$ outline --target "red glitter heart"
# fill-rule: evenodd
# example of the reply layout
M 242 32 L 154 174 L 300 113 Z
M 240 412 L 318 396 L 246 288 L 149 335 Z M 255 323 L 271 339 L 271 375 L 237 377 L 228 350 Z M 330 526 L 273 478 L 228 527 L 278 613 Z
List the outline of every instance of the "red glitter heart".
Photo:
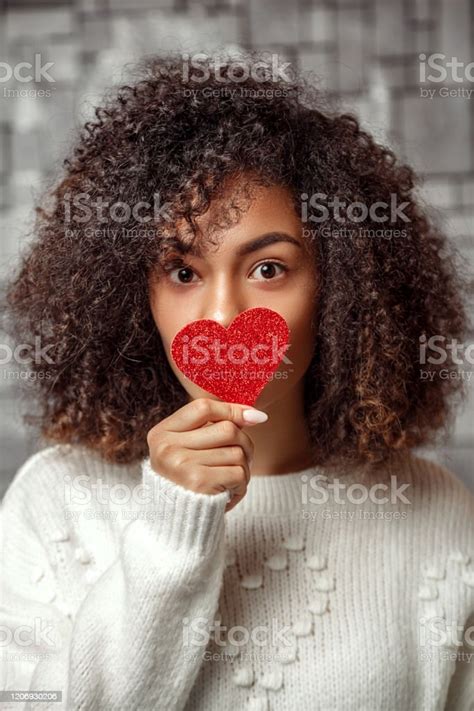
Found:
M 208 319 L 197 320 L 188 324 L 177 333 L 171 344 L 171 354 L 178 368 L 194 383 L 209 393 L 213 394 L 225 401 L 249 405 L 253 405 L 281 362 L 289 345 L 290 332 L 284 317 L 269 308 L 257 307 L 248 309 L 237 316 L 227 329 L 214 320 Z

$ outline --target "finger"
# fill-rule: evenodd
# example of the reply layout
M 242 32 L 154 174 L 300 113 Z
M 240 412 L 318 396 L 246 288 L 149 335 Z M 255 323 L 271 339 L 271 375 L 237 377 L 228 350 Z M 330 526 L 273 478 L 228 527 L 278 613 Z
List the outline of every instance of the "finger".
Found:
M 220 467 L 205 467 L 205 476 L 210 485 L 221 491 L 225 489 L 231 491 L 232 495 L 238 495 L 242 497 L 245 495 L 247 488 L 247 479 L 242 466 L 222 466 Z
M 239 445 L 232 445 L 212 448 L 208 449 L 200 449 L 192 450 L 192 459 L 198 464 L 210 466 L 224 466 L 241 465 L 249 468 L 250 462 L 244 449 Z
M 243 496 L 238 494 L 234 494 L 226 505 L 225 508 L 224 512 L 226 513 L 232 509 L 242 500 Z
M 215 448 L 220 448 L 228 446 L 237 445 L 243 448 L 249 461 L 253 458 L 254 445 L 248 434 L 244 432 L 236 425 L 230 421 L 221 421 L 208 426 L 182 433 L 169 433 L 170 441 L 176 440 L 176 444 L 187 449 L 198 450 L 205 450 Z
M 202 427 L 208 422 L 217 422 L 221 420 L 230 420 L 240 427 L 248 426 L 252 424 L 257 424 L 256 420 L 252 422 L 246 419 L 249 412 L 253 413 L 255 420 L 259 417 L 262 422 L 269 418 L 267 415 L 261 411 L 246 405 L 225 402 L 208 398 L 197 398 L 197 399 L 185 405 L 160 423 L 167 431 L 182 432 Z M 244 411 L 248 411 L 246 417 L 244 417 Z

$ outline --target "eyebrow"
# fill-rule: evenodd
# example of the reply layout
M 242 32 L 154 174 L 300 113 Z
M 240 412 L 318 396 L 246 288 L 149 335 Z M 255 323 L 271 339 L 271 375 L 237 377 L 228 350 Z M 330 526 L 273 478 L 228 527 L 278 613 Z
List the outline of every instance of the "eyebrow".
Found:
M 259 236 L 256 238 L 240 246 L 236 251 L 237 256 L 242 257 L 261 249 L 267 246 L 278 243 L 290 243 L 301 249 L 302 245 L 301 242 L 285 232 L 270 232 Z M 190 250 L 184 250 L 193 256 L 200 256 L 199 252 L 192 249 Z

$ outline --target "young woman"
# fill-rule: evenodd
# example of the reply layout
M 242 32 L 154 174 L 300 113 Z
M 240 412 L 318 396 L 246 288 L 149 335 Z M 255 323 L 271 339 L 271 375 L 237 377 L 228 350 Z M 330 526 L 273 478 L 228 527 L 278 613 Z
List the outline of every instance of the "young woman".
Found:
M 444 236 L 429 221 L 414 196 L 415 174 L 360 128 L 355 118 L 330 110 L 316 90 L 254 56 L 224 64 L 200 57 L 195 65 L 176 57 L 147 59 L 137 80 L 109 97 L 81 133 L 57 183 L 38 208 L 37 232 L 7 293 L 12 326 L 18 342 L 29 345 L 37 406 L 29 415 L 49 444 L 20 467 L 3 501 L 2 629 L 6 640 L 4 689 L 45 693 L 24 695 L 28 708 L 101 709 L 370 709 L 427 711 L 472 708 L 474 681 L 472 637 L 474 608 L 474 499 L 449 471 L 411 453 L 444 428 L 461 381 L 448 344 L 463 337 L 466 321 L 460 282 Z M 267 307 L 284 317 L 292 334 L 287 357 L 252 407 L 222 400 L 187 380 L 170 355 L 171 342 L 180 329 L 195 319 L 212 319 L 227 328 L 238 314 L 254 307 Z M 436 335 L 446 344 L 444 358 L 430 358 L 430 344 Z

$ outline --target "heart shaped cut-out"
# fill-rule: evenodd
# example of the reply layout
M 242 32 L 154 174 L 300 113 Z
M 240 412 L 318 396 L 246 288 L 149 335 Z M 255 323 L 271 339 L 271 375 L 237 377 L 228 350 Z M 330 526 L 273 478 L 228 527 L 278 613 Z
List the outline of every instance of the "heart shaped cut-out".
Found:
M 290 330 L 284 318 L 273 310 L 262 307 L 248 309 L 237 316 L 227 328 L 209 318 L 190 322 L 175 335 L 171 345 L 171 354 L 178 368 L 194 383 L 206 391 L 226 401 L 252 406 L 281 363 L 289 346 Z

